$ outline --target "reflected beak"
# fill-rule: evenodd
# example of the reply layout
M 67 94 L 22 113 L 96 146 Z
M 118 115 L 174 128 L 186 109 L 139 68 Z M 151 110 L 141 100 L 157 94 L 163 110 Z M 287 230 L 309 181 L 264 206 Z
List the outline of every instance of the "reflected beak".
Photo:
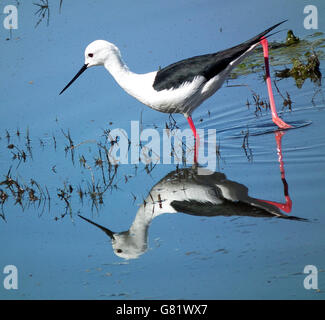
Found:
M 77 74 L 74 77 L 64 88 L 60 93 L 59 95 L 60 95 L 75 81 L 87 68 L 88 64 L 84 64 Z
M 114 236 L 114 232 L 113 232 L 110 230 L 90 220 L 80 215 L 78 215 L 79 217 L 88 222 L 92 224 L 97 227 L 103 231 L 113 240 L 115 240 Z

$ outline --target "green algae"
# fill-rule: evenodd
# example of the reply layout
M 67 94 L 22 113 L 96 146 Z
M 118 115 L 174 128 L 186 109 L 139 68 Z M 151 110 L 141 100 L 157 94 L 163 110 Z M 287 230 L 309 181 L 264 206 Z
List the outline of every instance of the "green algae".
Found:
M 287 32 L 286 43 L 287 46 L 299 43 L 300 39 L 294 35 L 293 31 L 291 30 L 290 30 Z
M 301 88 L 306 79 L 310 79 L 313 82 L 319 85 L 321 84 L 321 73 L 319 68 L 320 64 L 317 54 L 314 52 L 306 52 L 304 57 L 307 57 L 307 62 L 305 63 L 301 60 L 303 59 L 295 58 L 292 59 L 292 69 L 286 68 L 276 73 L 277 78 L 286 78 L 290 77 L 294 78 L 297 88 Z

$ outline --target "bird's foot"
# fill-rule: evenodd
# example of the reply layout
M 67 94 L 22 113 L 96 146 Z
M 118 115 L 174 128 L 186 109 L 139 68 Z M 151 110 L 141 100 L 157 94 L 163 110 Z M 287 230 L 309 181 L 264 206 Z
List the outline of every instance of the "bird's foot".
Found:
M 273 117 L 272 120 L 280 129 L 286 129 L 293 128 L 292 126 L 284 122 L 281 118 L 277 117 Z
M 258 199 L 258 201 L 259 201 L 270 204 L 287 213 L 290 213 L 292 209 L 292 201 L 290 197 L 289 196 L 285 196 L 286 201 L 285 203 L 281 203 L 273 201 L 263 200 Z

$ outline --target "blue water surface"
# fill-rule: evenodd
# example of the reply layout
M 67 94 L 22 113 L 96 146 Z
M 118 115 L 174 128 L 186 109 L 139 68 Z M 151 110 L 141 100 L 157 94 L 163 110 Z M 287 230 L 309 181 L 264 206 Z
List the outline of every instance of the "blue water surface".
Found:
M 262 72 L 252 73 L 229 81 L 194 113 L 193 119 L 199 129 L 216 129 L 217 147 L 213 171 L 224 174 L 226 179 L 246 187 L 250 198 L 285 203 L 288 195 L 292 203 L 291 211 L 282 214 L 303 218 L 309 221 L 250 216 L 251 208 L 245 216 L 205 216 L 206 206 L 195 210 L 195 203 L 191 203 L 192 214 L 182 212 L 161 214 L 148 223 L 147 248 L 135 259 L 124 259 L 114 253 L 110 238 L 102 231 L 79 218 L 79 214 L 115 232 L 127 231 L 155 186 L 175 171 L 191 168 L 191 164 L 122 164 L 108 168 L 103 147 L 109 147 L 108 130 L 122 128 L 130 138 L 132 121 L 138 121 L 144 129 L 156 128 L 162 138 L 163 129 L 174 122 L 167 115 L 151 110 L 123 92 L 103 67 L 88 70 L 60 97 L 59 92 L 84 63 L 84 50 L 88 43 L 96 39 L 105 39 L 117 44 L 129 68 L 139 73 L 149 72 L 184 58 L 225 49 L 246 40 L 277 22 L 289 19 L 271 39 L 283 42 L 287 29 L 293 29 L 296 35 L 304 39 L 316 31 L 324 32 L 323 17 L 325 10 L 323 1 L 314 1 L 319 13 L 319 30 L 306 30 L 303 26 L 305 1 L 197 1 L 81 1 L 77 3 L 63 0 L 60 11 L 60 1 L 49 0 L 50 18 L 47 22 L 47 11 L 38 25 L 41 16 L 35 14 L 39 7 L 30 1 L 1 1 L 0 8 L 12 3 L 18 7 L 18 29 L 11 32 L 0 26 L 1 58 L 0 177 L 2 194 L 0 228 L 0 299 L 324 299 L 325 281 L 325 211 L 323 201 L 325 194 L 325 138 L 324 134 L 325 106 L 323 88 L 307 79 L 299 90 L 292 78 L 284 79 L 277 84 L 283 97 L 288 92 L 292 101 L 292 111 L 287 107 L 282 112 L 283 99 L 274 87 L 275 99 L 282 118 L 296 127 L 282 134 L 280 156 L 276 130 L 266 109 L 256 114 L 251 89 L 266 100 L 267 94 Z M 6 265 L 15 265 L 18 270 L 18 290 L 7 290 L 1 285 L 6 276 L 2 271 Z M 308 290 L 304 288 L 305 265 L 314 265 L 318 271 L 318 288 Z M 175 114 L 176 125 L 182 130 L 188 128 L 187 120 Z M 8 187 L 9 177 L 25 190 L 20 200 L 18 186 Z M 271 74 L 284 67 L 291 67 L 290 63 L 285 66 L 271 67 Z M 320 70 L 324 74 L 324 60 L 320 59 Z M 104 158 L 103 169 L 97 160 Z M 281 179 L 282 165 L 285 174 Z M 156 208 L 161 206 L 156 198 Z

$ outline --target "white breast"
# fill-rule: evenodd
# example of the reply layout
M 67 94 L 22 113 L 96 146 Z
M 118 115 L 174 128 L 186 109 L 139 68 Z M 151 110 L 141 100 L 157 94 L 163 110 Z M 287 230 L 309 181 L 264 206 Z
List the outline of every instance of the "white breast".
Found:
M 144 74 L 136 74 L 128 71 L 126 72 L 116 74 L 112 73 L 115 79 L 122 88 L 129 94 L 144 104 L 158 111 L 168 113 L 184 113 L 184 109 L 202 102 L 198 100 L 198 94 L 201 90 L 203 85 L 207 80 L 201 76 L 196 77 L 190 82 L 186 82 L 177 89 L 168 89 L 157 91 L 153 88 L 153 85 L 157 72 L 152 72 Z

